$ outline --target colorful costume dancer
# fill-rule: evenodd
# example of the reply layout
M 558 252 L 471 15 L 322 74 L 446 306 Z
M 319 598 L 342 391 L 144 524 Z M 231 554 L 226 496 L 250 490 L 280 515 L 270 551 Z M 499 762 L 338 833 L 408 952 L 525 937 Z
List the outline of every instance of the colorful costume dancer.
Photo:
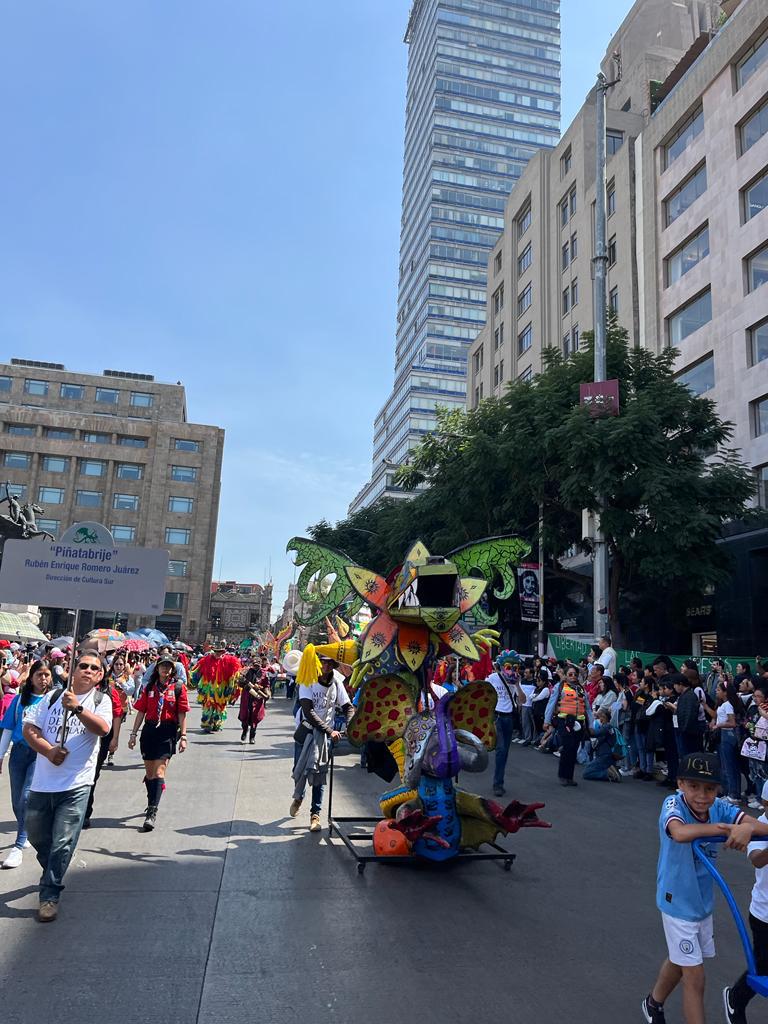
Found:
M 203 707 L 201 722 L 203 732 L 211 733 L 219 731 L 226 720 L 226 708 L 237 692 L 239 676 L 242 668 L 239 658 L 224 652 L 224 649 L 216 649 L 199 660 L 192 672 L 192 682 L 197 684 L 198 701 Z

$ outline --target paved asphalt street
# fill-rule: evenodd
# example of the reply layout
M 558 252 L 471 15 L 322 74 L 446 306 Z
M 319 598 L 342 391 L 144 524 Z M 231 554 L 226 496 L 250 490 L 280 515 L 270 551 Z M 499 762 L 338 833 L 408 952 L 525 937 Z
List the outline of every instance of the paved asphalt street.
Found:
M 292 725 L 285 700 L 276 697 L 253 746 L 241 747 L 234 717 L 216 737 L 201 736 L 194 709 L 189 752 L 173 759 L 155 833 L 139 833 L 144 797 L 140 761 L 122 743 L 114 769 L 104 771 L 97 794 L 93 829 L 84 832 L 68 875 L 58 922 L 44 927 L 35 921 L 37 866 L 30 850 L 21 869 L 0 873 L 0 1022 L 18 1024 L 39 1020 L 85 1024 L 213 1024 L 253 1020 L 286 1024 L 386 1024 L 399 1021 L 451 1024 L 474 1022 L 621 1024 L 642 1020 L 639 1007 L 665 951 L 654 897 L 658 813 L 664 792 L 651 783 L 581 783 L 576 790 L 557 786 L 555 759 L 513 745 L 507 770 L 507 796 L 544 801 L 553 830 L 529 830 L 507 840 L 518 856 L 509 874 L 493 863 L 466 863 L 447 868 L 370 864 L 362 877 L 340 842 L 307 832 L 308 807 L 297 820 L 289 819 Z M 381 782 L 360 769 L 356 753 L 337 759 L 335 814 L 374 815 Z M 717 901 L 718 958 L 709 966 L 708 1020 L 721 1021 L 720 989 L 742 969 L 740 948 L 724 902 Z M 744 856 L 724 851 L 721 861 L 742 907 L 746 907 L 752 874 Z M 0 780 L 0 848 L 13 841 L 7 773 Z M 463 776 L 466 787 L 490 796 L 491 775 Z M 678 994 L 668 1002 L 668 1024 L 682 1020 Z M 754 1020 L 766 1020 L 764 1006 L 755 1005 Z

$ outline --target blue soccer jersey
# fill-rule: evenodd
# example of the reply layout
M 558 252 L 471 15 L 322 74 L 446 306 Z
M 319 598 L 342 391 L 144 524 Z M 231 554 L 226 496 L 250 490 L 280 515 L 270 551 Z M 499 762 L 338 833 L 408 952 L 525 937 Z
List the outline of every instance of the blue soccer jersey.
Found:
M 703 863 L 695 855 L 690 842 L 679 843 L 671 838 L 667 830 L 670 823 L 675 820 L 685 824 L 735 824 L 743 819 L 745 813 L 722 798 L 717 798 L 710 809 L 707 820 L 703 821 L 696 816 L 686 802 L 682 793 L 678 792 L 664 800 L 659 820 L 660 848 L 657 872 L 657 907 L 664 914 L 687 921 L 702 921 L 712 913 L 714 900 L 712 879 Z M 707 844 L 705 848 L 713 861 L 716 857 L 717 844 Z

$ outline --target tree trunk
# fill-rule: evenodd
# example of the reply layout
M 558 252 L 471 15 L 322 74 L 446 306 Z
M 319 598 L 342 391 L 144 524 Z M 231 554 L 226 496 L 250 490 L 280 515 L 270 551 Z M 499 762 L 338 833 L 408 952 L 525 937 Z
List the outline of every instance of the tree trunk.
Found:
M 613 648 L 623 647 L 624 641 L 619 616 L 619 602 L 621 587 L 621 578 L 623 567 L 623 561 L 620 555 L 615 551 L 610 552 L 608 621 Z

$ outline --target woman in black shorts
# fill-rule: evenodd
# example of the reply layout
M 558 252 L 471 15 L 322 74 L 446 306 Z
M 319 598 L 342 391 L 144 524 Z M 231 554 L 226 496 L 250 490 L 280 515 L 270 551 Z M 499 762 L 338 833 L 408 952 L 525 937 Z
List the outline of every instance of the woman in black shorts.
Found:
M 140 751 L 145 764 L 145 775 L 144 782 L 147 790 L 148 802 L 142 831 L 148 832 L 154 829 L 160 796 L 166 787 L 165 779 L 168 761 L 176 751 L 177 741 L 181 753 L 187 748 L 186 718 L 189 707 L 187 688 L 177 678 L 174 659 L 162 656 L 156 663 L 148 683 L 133 706 L 138 715 L 127 746 L 133 750 L 140 729 Z

